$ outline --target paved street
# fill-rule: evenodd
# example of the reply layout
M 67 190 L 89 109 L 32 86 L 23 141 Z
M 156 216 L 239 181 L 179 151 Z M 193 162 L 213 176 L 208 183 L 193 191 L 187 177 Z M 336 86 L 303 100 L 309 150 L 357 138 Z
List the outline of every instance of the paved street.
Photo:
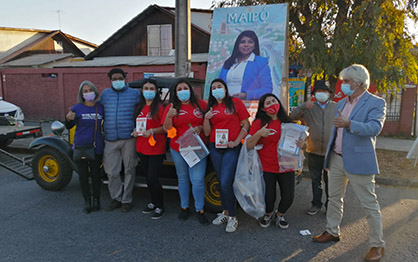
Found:
M 321 244 L 313 243 L 310 236 L 299 235 L 299 230 L 309 229 L 313 234 L 321 233 L 325 225 L 325 211 L 313 217 L 304 214 L 310 200 L 310 181 L 306 179 L 297 188 L 296 200 L 287 215 L 290 226 L 288 230 L 281 230 L 272 226 L 267 229 L 262 229 L 255 220 L 240 211 L 238 215 L 240 225 L 236 233 L 229 234 L 224 231 L 224 226 L 200 226 L 194 216 L 184 222 L 177 220 L 179 199 L 176 191 L 165 191 L 167 214 L 163 219 L 155 221 L 140 211 L 148 202 L 148 192 L 143 188 L 134 189 L 134 209 L 128 213 L 101 211 L 87 215 L 82 213 L 82 198 L 75 175 L 69 185 L 61 192 L 49 192 L 42 189 L 33 181 L 28 181 L 0 167 L 0 247 L 1 261 L 344 261 L 362 261 L 363 256 L 368 250 L 366 220 L 357 200 L 350 189 L 347 191 L 345 214 L 342 225 L 342 240 L 336 244 Z M 381 203 L 384 221 L 384 231 L 387 244 L 384 261 L 416 261 L 418 241 L 418 190 L 386 187 L 378 187 L 377 192 Z M 106 205 L 109 201 L 107 189 L 103 186 L 102 202 Z M 216 214 L 209 214 L 210 218 L 214 218 Z

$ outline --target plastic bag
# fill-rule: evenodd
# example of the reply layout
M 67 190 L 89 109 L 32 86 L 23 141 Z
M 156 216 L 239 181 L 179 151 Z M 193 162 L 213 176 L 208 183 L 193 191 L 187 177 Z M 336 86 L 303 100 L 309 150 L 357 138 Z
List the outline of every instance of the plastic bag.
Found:
M 200 137 L 200 136 L 194 133 L 194 129 L 191 127 L 175 142 L 179 144 L 179 151 L 185 161 L 186 161 L 190 168 L 195 165 L 207 156 L 209 152 L 206 146 Z
M 258 146 L 254 149 L 248 150 L 246 144 L 246 139 L 242 146 L 239 157 L 233 185 L 234 194 L 242 209 L 249 215 L 257 219 L 261 217 L 265 214 L 265 183 L 263 177 L 262 165 L 256 150 L 262 148 Z
M 277 147 L 278 153 L 279 168 L 279 172 L 286 172 L 295 170 L 302 170 L 303 166 L 304 155 L 302 150 L 296 145 L 296 141 L 300 138 L 305 139 L 309 135 L 308 131 L 309 127 L 297 124 L 291 123 L 281 123 L 281 136 Z

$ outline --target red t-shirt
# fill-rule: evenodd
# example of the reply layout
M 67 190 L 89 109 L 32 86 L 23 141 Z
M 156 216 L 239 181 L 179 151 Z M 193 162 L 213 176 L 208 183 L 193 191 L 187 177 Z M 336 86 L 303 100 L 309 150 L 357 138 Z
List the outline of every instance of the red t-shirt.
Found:
M 280 120 L 273 120 L 268 124 L 267 128 L 272 129 L 269 136 L 260 138 L 257 144 L 262 144 L 263 148 L 258 151 L 259 156 L 263 167 L 263 171 L 268 172 L 275 173 L 279 173 L 279 167 L 277 147 L 280 139 L 281 133 L 281 124 Z M 256 119 L 252 124 L 249 134 L 253 135 L 262 128 L 260 119 Z
M 210 136 L 210 142 L 215 142 L 215 135 L 216 129 L 228 129 L 228 141 L 234 141 L 240 133 L 241 129 L 241 121 L 248 118 L 250 116 L 243 102 L 238 98 L 232 98 L 233 103 L 235 108 L 236 113 L 232 113 L 228 111 L 223 103 L 218 104 L 214 107 L 212 109 L 213 116 L 210 121 L 212 128 Z
M 172 118 L 172 125 L 176 128 L 177 132 L 176 137 L 170 139 L 170 148 L 178 152 L 179 150 L 179 144 L 175 142 L 181 136 L 190 128 L 189 123 L 193 127 L 203 125 L 204 118 L 204 114 L 197 108 L 190 104 L 182 104 L 180 110 L 179 115 Z M 199 100 L 198 102 L 202 110 L 206 110 L 207 104 L 204 100 Z M 166 117 L 170 106 L 167 106 L 164 112 L 163 121 Z M 205 138 L 202 131 L 200 135 L 203 140 Z
M 166 134 L 154 134 L 154 138 L 156 142 L 155 146 L 151 146 L 148 141 L 149 137 L 147 138 L 142 136 L 138 136 L 136 142 L 136 151 L 145 155 L 158 155 L 165 154 L 166 150 Z M 160 105 L 158 112 L 154 118 L 151 117 L 150 106 L 146 104 L 137 117 L 138 118 L 142 118 L 147 117 L 146 126 L 146 130 L 153 128 L 157 128 L 162 126 L 161 121 L 163 116 L 164 110 L 163 105 Z

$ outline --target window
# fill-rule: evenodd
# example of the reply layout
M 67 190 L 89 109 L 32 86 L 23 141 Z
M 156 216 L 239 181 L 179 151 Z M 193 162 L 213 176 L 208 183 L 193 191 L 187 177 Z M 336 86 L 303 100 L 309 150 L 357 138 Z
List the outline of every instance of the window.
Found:
M 172 48 L 172 27 L 170 23 L 165 25 L 147 25 L 147 32 L 148 56 L 167 56 Z
M 387 104 L 386 121 L 396 122 L 400 121 L 401 102 L 402 100 L 402 90 L 399 90 L 394 93 L 386 95 L 387 94 L 382 94 L 382 98 L 384 98 L 385 99 Z

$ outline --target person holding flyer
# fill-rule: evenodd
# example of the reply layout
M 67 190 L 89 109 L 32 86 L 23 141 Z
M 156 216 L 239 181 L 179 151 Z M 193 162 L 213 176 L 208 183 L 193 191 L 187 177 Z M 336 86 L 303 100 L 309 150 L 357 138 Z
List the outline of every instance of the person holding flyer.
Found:
M 181 211 L 179 215 L 179 220 L 186 220 L 190 214 L 189 204 L 190 182 L 192 185 L 192 191 L 195 203 L 196 217 L 200 224 L 208 226 L 209 222 L 204 214 L 204 199 L 205 195 L 204 178 L 206 171 L 206 157 L 190 168 L 188 164 L 179 151 L 179 145 L 177 141 L 190 127 L 194 128 L 194 132 L 202 135 L 204 111 L 203 110 L 207 105 L 205 101 L 197 99 L 190 83 L 181 78 L 174 86 L 170 96 L 170 103 L 166 108 L 164 112 L 164 122 L 163 127 L 167 131 L 170 138 L 170 150 L 175 166 L 178 179 L 178 185 L 181 204 Z
M 233 189 L 233 184 L 236 168 L 241 147 L 241 140 L 247 135 L 250 124 L 248 120 L 249 115 L 243 102 L 238 98 L 234 98 L 229 95 L 226 83 L 221 79 L 214 79 L 210 85 L 211 89 L 209 97 L 207 110 L 204 121 L 204 132 L 206 136 L 210 136 L 209 150 L 213 167 L 217 175 L 220 185 L 221 203 L 223 212 L 218 214 L 218 216 L 212 223 L 217 226 L 227 222 L 226 232 L 235 232 L 238 226 L 238 221 L 236 217 L 235 200 Z
M 141 88 L 141 97 L 140 102 L 135 111 L 136 121 L 136 127 L 133 132 L 133 136 L 137 138 L 136 145 L 137 154 L 141 161 L 142 168 L 146 176 L 147 186 L 150 191 L 151 201 L 142 211 L 145 214 L 153 213 L 151 219 L 159 219 L 163 217 L 165 213 L 163 197 L 163 190 L 158 177 L 158 172 L 161 168 L 165 156 L 166 148 L 166 139 L 165 132 L 162 126 L 164 107 L 159 94 L 156 81 L 152 79 L 145 79 Z
M 273 94 L 266 94 L 259 98 L 258 108 L 255 119 L 249 133 L 251 137 L 247 139 L 247 148 L 252 149 L 255 145 L 259 144 L 263 145 L 262 149 L 257 150 L 262 164 L 265 184 L 265 195 L 266 213 L 260 220 L 260 225 L 263 229 L 269 227 L 275 216 L 276 219 L 276 226 L 286 230 L 290 226 L 283 216 L 292 204 L 294 199 L 295 181 L 295 175 L 293 170 L 288 170 L 284 172 L 280 172 L 280 164 L 278 154 L 278 145 L 281 135 L 281 123 L 293 123 L 278 98 Z M 274 213 L 274 205 L 276 198 L 276 183 L 279 184 L 281 198 L 279 203 L 278 210 Z M 299 139 L 296 143 L 299 148 L 305 148 L 305 140 Z

